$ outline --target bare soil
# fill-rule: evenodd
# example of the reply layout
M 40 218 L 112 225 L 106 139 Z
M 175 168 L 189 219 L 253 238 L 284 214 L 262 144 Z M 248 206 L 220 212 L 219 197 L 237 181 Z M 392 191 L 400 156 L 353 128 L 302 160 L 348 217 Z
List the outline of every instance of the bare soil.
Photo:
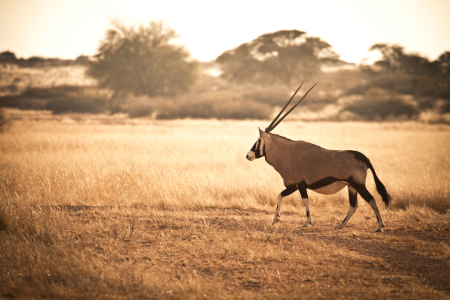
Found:
M 440 299 L 450 296 L 450 261 L 447 250 L 450 242 L 450 224 L 444 220 L 424 224 L 420 221 L 405 221 L 385 220 L 386 226 L 384 233 L 374 232 L 377 227 L 375 218 L 366 217 L 367 222 L 350 222 L 343 230 L 335 230 L 336 223 L 329 220 L 313 220 L 313 226 L 308 228 L 302 227 L 304 216 L 296 213 L 282 213 L 282 222 L 270 227 L 272 212 L 252 210 L 216 208 L 194 209 L 157 209 L 146 207 L 137 207 L 132 215 L 110 207 L 76 206 L 59 206 L 80 223 L 104 221 L 112 217 L 122 219 L 133 218 L 133 224 L 137 224 L 131 237 L 123 239 L 117 246 L 123 260 L 137 270 L 144 269 L 163 273 L 181 281 L 191 277 L 197 278 L 206 283 L 219 283 L 229 296 L 246 298 L 299 297 L 326 298 L 333 297 L 378 298 L 419 298 L 423 297 Z M 81 242 L 78 247 L 94 247 L 100 256 L 107 245 L 88 245 Z M 170 294 L 174 291 L 160 291 Z

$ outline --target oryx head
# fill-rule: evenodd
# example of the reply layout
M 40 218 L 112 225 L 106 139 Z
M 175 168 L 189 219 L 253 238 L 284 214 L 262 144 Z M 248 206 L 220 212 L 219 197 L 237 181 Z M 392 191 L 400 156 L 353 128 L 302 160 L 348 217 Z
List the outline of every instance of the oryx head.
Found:
M 253 146 L 247 154 L 246 158 L 251 161 L 258 158 L 265 156 L 265 147 L 266 143 L 270 140 L 270 132 L 290 113 L 306 96 L 315 86 L 317 83 L 309 89 L 301 99 L 282 117 L 278 121 L 278 119 L 283 112 L 290 103 L 303 84 L 304 80 L 299 87 L 292 96 L 288 102 L 266 129 L 263 131 L 259 129 L 260 135 L 257 140 Z
M 270 135 L 258 128 L 260 133 L 260 135 L 255 143 L 251 149 L 248 153 L 246 157 L 248 160 L 252 161 L 255 159 L 265 156 L 265 145 L 267 140 L 270 139 Z

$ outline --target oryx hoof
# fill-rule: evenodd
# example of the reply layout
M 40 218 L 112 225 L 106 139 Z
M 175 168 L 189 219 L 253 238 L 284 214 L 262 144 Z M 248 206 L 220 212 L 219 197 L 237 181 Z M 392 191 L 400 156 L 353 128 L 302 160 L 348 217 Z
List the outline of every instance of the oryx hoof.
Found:
M 279 218 L 278 218 L 274 218 L 272 224 L 273 225 L 281 221 L 280 220 Z
M 335 226 L 335 230 L 339 230 L 343 228 L 344 227 L 340 225 L 336 227 Z
M 304 227 L 308 227 L 312 226 L 312 223 L 308 222 L 307 222 L 302 226 Z
M 382 232 L 380 233 L 384 232 L 382 228 L 380 228 L 375 231 L 377 232 Z

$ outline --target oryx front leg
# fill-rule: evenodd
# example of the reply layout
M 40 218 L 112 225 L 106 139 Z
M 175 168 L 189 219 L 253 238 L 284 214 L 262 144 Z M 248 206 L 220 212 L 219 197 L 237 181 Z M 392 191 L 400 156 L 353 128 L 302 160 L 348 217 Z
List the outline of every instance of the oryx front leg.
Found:
M 272 225 L 280 221 L 280 215 L 282 199 L 287 196 L 291 194 L 297 190 L 297 187 L 295 186 L 288 186 L 284 191 L 279 194 L 278 199 L 277 207 L 275 213 L 273 220 Z
M 306 227 L 308 227 L 312 225 L 311 220 L 310 212 L 309 207 L 309 202 L 308 198 L 302 198 L 306 211 L 307 220 L 306 221 L 303 226 Z
M 311 221 L 311 217 L 309 207 L 309 201 L 305 182 L 302 182 L 296 185 L 301 195 L 306 211 L 307 220 L 306 221 L 304 224 L 304 227 L 308 227 L 312 225 Z
M 273 226 L 276 222 L 277 224 L 280 220 L 280 213 L 282 200 L 283 198 L 282 194 L 281 192 L 278 196 L 278 201 L 275 213 L 272 224 Z

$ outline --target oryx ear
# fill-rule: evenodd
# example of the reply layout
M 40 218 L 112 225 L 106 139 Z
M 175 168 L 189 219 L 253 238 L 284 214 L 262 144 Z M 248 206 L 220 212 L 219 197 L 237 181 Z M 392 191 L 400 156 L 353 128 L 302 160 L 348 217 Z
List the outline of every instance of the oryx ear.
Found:
M 263 131 L 259 128 L 258 127 L 260 134 L 260 136 L 265 139 L 270 139 L 270 135 L 264 131 Z

